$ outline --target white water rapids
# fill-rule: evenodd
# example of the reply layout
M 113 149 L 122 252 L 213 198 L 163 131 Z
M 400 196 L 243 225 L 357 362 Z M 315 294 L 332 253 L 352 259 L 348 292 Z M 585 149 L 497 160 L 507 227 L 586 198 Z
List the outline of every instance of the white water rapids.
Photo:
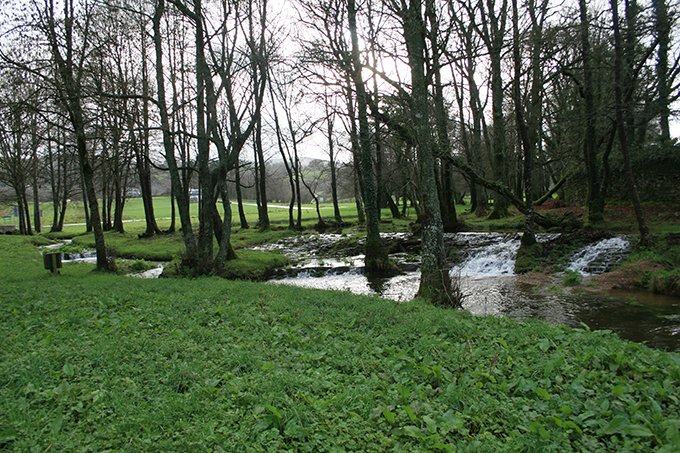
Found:
M 584 247 L 573 255 L 567 269 L 586 275 L 597 275 L 605 272 L 620 261 L 630 250 L 631 245 L 627 238 L 623 237 L 612 237 L 614 238 L 604 239 L 594 244 Z
M 612 291 L 611 296 L 585 293 L 581 287 L 564 287 L 560 274 L 548 278 L 549 283 L 533 286 L 518 282 L 514 273 L 515 257 L 520 244 L 520 235 L 491 233 L 459 233 L 446 236 L 446 245 L 456 251 L 451 258 L 455 264 L 450 270 L 452 277 L 460 277 L 462 293 L 466 294 L 462 308 L 476 315 L 504 316 L 519 320 L 538 319 L 555 324 L 581 328 L 585 325 L 594 330 L 610 330 L 627 339 L 665 350 L 680 351 L 680 299 L 667 296 L 661 296 L 650 293 L 620 292 Z M 420 283 L 420 273 L 417 269 L 418 263 L 413 261 L 412 270 L 396 277 L 380 279 L 369 279 L 362 273 L 363 256 L 342 259 L 344 267 L 305 267 L 318 265 L 321 259 L 325 265 L 333 261 L 317 256 L 313 248 L 308 250 L 309 259 L 297 263 L 298 275 L 278 279 L 271 282 L 319 289 L 349 291 L 357 294 L 372 295 L 403 302 L 413 299 Z M 628 254 L 632 247 L 627 237 L 620 236 L 599 241 L 581 248 L 565 258 L 563 268 L 586 276 L 595 275 L 610 270 Z M 539 242 L 548 243 L 560 235 L 540 234 L 537 238 Z M 401 264 L 413 257 L 407 253 L 393 255 Z M 300 249 L 292 256 L 300 258 Z M 285 246 L 279 251 L 286 253 Z
M 409 271 L 402 275 L 388 279 L 368 279 L 362 274 L 363 256 L 345 257 L 342 261 L 314 256 L 314 251 L 310 250 L 307 259 L 299 261 L 295 267 L 295 275 L 274 280 L 272 282 L 312 288 L 350 291 L 357 294 L 375 295 L 399 301 L 407 301 L 414 297 L 418 289 L 420 275 L 419 271 Z M 457 263 L 449 270 L 452 277 L 462 277 L 466 281 L 514 276 L 515 259 L 520 243 L 520 234 L 488 233 L 459 233 L 446 235 L 446 243 L 456 251 L 454 259 Z M 567 268 L 584 274 L 593 274 L 606 271 L 623 258 L 630 249 L 630 242 L 624 237 L 613 237 L 581 248 L 570 258 Z M 300 248 L 302 242 L 296 241 L 292 248 L 289 241 L 281 244 L 280 252 L 287 253 L 289 246 L 292 250 L 291 259 L 306 255 Z M 494 285 L 487 285 L 487 290 L 474 289 L 470 299 L 483 297 L 486 302 L 489 298 L 489 288 Z M 557 238 L 560 234 L 541 234 L 536 236 L 539 242 L 545 242 Z M 329 240 L 330 235 L 324 235 L 318 239 L 313 238 L 310 243 L 316 240 Z M 268 246 L 269 251 L 277 246 Z

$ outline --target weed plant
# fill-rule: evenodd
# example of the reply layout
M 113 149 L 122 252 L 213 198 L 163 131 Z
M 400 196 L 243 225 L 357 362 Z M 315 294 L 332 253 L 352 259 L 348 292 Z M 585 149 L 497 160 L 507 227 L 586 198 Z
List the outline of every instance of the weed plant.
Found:
M 564 286 L 577 286 L 581 284 L 583 277 L 578 271 L 571 270 L 566 270 L 562 279 Z
M 131 261 L 125 260 L 116 260 L 116 266 L 118 274 L 139 274 L 149 270 L 157 268 L 158 266 L 157 264 L 143 260 L 142 258 L 138 260 Z
M 637 251 L 626 263 L 634 263 L 635 261 L 646 260 L 661 266 L 660 269 L 646 272 L 640 283 L 644 287 L 654 292 L 673 295 L 680 296 L 680 237 L 677 233 L 664 236 L 658 235 L 654 236 L 654 242 L 653 247 L 643 248 Z
M 8 451 L 103 452 L 169 452 L 494 451 L 566 452 L 677 451 L 680 447 L 680 356 L 618 339 L 610 332 L 552 326 L 536 321 L 517 322 L 501 317 L 475 317 L 465 312 L 441 309 L 417 301 L 403 304 L 354 295 L 215 278 L 143 280 L 94 272 L 92 266 L 66 263 L 60 276 L 43 270 L 37 250 L 18 237 L 2 237 L 0 249 L 0 449 Z

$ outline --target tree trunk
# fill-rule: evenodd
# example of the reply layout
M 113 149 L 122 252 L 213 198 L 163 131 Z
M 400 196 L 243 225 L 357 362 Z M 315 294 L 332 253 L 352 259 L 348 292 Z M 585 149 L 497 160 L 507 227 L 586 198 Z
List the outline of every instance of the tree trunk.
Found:
M 258 211 L 258 228 L 263 231 L 270 229 L 270 220 L 268 214 L 268 205 L 266 185 L 266 169 L 262 141 L 262 122 L 260 117 L 255 130 L 255 138 L 254 142 L 255 146 L 255 152 L 260 165 L 256 169 L 256 173 L 259 169 L 259 177 L 256 182 L 259 188 L 258 192 L 259 196 Z
M 365 224 L 366 220 L 363 202 L 362 197 L 362 191 L 360 185 L 360 178 L 358 174 L 359 172 L 357 168 L 355 168 L 354 175 L 354 193 L 355 205 L 357 212 L 357 220 L 358 224 Z
M 39 189 L 40 189 L 38 176 L 39 174 L 39 168 L 38 151 L 39 143 L 37 127 L 36 116 L 33 114 L 31 131 L 32 159 L 33 195 L 34 227 L 36 233 L 41 233 L 41 215 L 39 195 Z
M 357 126 L 357 118 L 353 100 L 352 79 L 351 74 L 345 74 L 345 82 L 344 89 L 350 126 L 349 130 L 352 156 L 354 165 L 354 184 L 355 204 L 357 212 L 357 220 L 359 224 L 364 224 L 366 221 L 362 195 L 364 190 L 363 185 L 363 179 L 361 169 L 361 162 L 359 138 L 359 134 Z
M 161 233 L 155 218 L 151 178 L 151 167 L 149 153 L 149 110 L 148 106 L 149 88 L 148 74 L 146 52 L 146 28 L 142 27 L 141 37 L 142 43 L 142 92 L 144 97 L 142 109 L 143 128 L 144 140 L 138 141 L 134 129 L 134 120 L 128 111 L 128 126 L 132 149 L 134 150 L 136 162 L 137 173 L 144 210 L 146 226 L 145 232 L 140 236 L 146 238 L 151 237 L 155 234 Z
M 509 186 L 509 169 L 506 145 L 505 119 L 503 109 L 504 89 L 502 76 L 503 50 L 505 38 L 505 27 L 507 15 L 507 0 L 503 0 L 500 11 L 494 11 L 495 1 L 488 1 L 488 11 L 480 13 L 483 24 L 483 31 L 481 36 L 488 50 L 491 72 L 492 112 L 493 122 L 492 153 L 493 163 L 494 179 L 505 186 Z M 493 210 L 489 217 L 491 219 L 506 217 L 508 213 L 508 202 L 499 194 L 495 194 Z
M 275 105 L 273 109 L 273 114 L 277 140 L 277 144 L 286 170 L 291 191 L 291 198 L 288 211 L 289 222 L 288 229 L 293 230 L 295 229 L 295 225 L 293 212 L 295 200 L 295 188 L 292 169 L 288 161 L 284 147 L 285 145 L 282 136 L 282 132 L 276 107 Z M 275 98 L 272 85 L 272 81 L 269 81 L 270 95 L 273 103 Z
M 427 79 L 425 73 L 425 25 L 421 12 L 422 6 L 420 0 L 411 0 L 408 9 L 401 11 L 403 23 L 403 33 L 408 53 L 408 60 L 411 72 L 412 91 L 411 96 L 411 120 L 413 124 L 415 141 L 417 145 L 418 162 L 420 174 L 420 188 L 423 206 L 423 225 L 421 237 L 422 251 L 421 277 L 418 295 L 438 305 L 459 307 L 461 301 L 451 299 L 450 295 L 451 283 L 444 249 L 443 228 L 435 172 L 435 162 L 432 146 L 432 137 L 429 122 L 429 111 Z
M 352 78 L 356 92 L 359 127 L 359 147 L 361 180 L 363 184 L 363 199 L 366 217 L 365 268 L 367 274 L 383 273 L 392 270 L 379 233 L 379 211 L 376 182 L 373 170 L 373 161 L 367 110 L 367 98 L 362 73 L 363 65 L 360 58 L 356 19 L 356 8 L 354 0 L 348 0 L 348 16 L 352 47 L 351 53 L 352 57 Z
M 520 249 L 518 253 L 518 259 L 525 257 L 533 258 L 539 255 L 533 249 L 537 242 L 535 236 L 535 215 L 533 205 L 533 161 L 535 142 L 532 138 L 525 116 L 524 107 L 522 103 L 522 95 L 520 86 L 522 73 L 521 66 L 519 23 L 519 14 L 516 0 L 512 0 L 513 16 L 513 52 L 514 74 L 512 92 L 518 133 L 523 151 L 523 166 L 524 194 L 526 211 L 524 232 L 522 236 Z M 540 84 L 539 68 L 536 60 L 540 54 L 540 41 L 537 36 L 535 19 L 532 30 L 532 65 L 533 89 Z M 532 114 L 529 119 L 532 123 L 537 118 Z M 528 7 L 533 8 L 533 2 Z M 536 123 L 531 125 L 535 127 Z
M 435 97 L 434 101 L 437 144 L 439 154 L 450 154 L 451 148 L 448 132 L 448 126 L 449 120 L 444 101 L 443 85 L 442 84 L 440 56 L 441 52 L 439 40 L 440 39 L 439 24 L 433 0 L 426 0 L 426 13 L 430 24 L 429 39 L 431 43 L 432 53 L 431 70 L 434 76 L 434 89 Z M 443 161 L 441 167 L 440 175 L 441 189 L 440 205 L 443 227 L 447 231 L 456 231 L 458 227 L 458 221 L 456 212 L 453 182 L 453 169 L 449 162 Z
M 27 196 L 25 188 L 22 192 L 23 201 L 22 199 L 22 201 L 24 209 L 24 213 L 26 225 L 26 230 L 25 234 L 30 235 L 34 234 L 31 225 L 31 219 L 30 221 L 31 215 Z
M 383 191 L 384 199 L 385 199 L 391 214 L 394 219 L 401 219 L 402 217 L 401 212 L 400 214 L 399 208 L 393 199 L 391 194 L 390 194 L 385 190 Z
M 337 191 L 337 176 L 335 158 L 335 153 L 333 135 L 333 130 L 334 124 L 329 111 L 328 110 L 327 98 L 326 100 L 327 131 L 329 150 L 329 162 L 331 181 L 331 192 L 334 214 L 335 223 L 339 226 L 342 224 L 342 219 L 339 207 Z
M 294 132 L 292 135 L 292 142 L 294 154 L 293 158 L 292 167 L 294 175 L 295 195 L 296 200 L 297 198 L 297 212 L 296 229 L 301 232 L 302 229 L 302 211 L 301 188 L 301 182 L 300 184 L 301 176 L 301 164 L 298 155 L 296 140 Z M 290 127 L 290 120 L 289 125 Z
M 52 208 L 53 214 L 52 219 L 52 224 L 50 232 L 58 232 L 59 208 L 61 200 L 61 192 L 60 194 L 61 184 L 60 171 L 61 167 L 57 157 L 56 167 L 55 164 L 55 158 L 52 146 L 52 142 L 49 128 L 47 132 L 48 137 L 47 150 L 47 164 L 49 171 L 49 179 L 51 188 L 52 202 Z
M 586 0 L 579 0 L 580 14 L 580 28 L 581 50 L 583 65 L 583 83 L 582 96 L 584 100 L 584 107 L 585 129 L 583 144 L 584 163 L 585 163 L 588 182 L 587 203 L 589 214 L 590 223 L 602 222 L 605 202 L 600 190 L 600 174 L 597 163 L 597 141 L 596 132 L 597 114 L 594 101 L 593 71 L 589 36 L 590 32 Z
M 610 0 L 613 22 L 615 57 L 614 66 L 616 115 L 617 119 L 619 141 L 624 160 L 624 168 L 632 203 L 633 203 L 640 234 L 640 240 L 637 247 L 646 247 L 650 245 L 649 230 L 637 189 L 630 159 L 629 140 L 629 135 L 633 129 L 633 125 L 625 119 L 633 116 L 629 111 L 630 99 L 624 99 L 623 90 L 624 86 L 628 92 L 627 98 L 632 97 L 632 69 L 628 64 L 624 64 L 624 59 L 628 62 L 632 61 L 632 46 L 628 45 L 624 50 L 621 35 L 618 12 L 618 0 Z M 629 26 L 631 21 L 629 16 L 635 14 L 628 8 L 636 8 L 626 1 L 626 14 Z
M 661 130 L 661 134 L 660 138 L 662 142 L 667 142 L 670 138 L 670 127 L 669 123 L 670 113 L 670 90 L 668 76 L 668 57 L 670 45 L 670 33 L 671 29 L 668 14 L 668 5 L 666 0 L 653 0 L 655 30 L 659 44 L 656 68 L 659 118 L 659 125 Z
M 205 33 L 203 28 L 204 22 L 202 11 L 202 0 L 193 0 L 193 13 L 195 32 L 195 42 L 196 50 L 195 54 L 196 74 L 196 98 L 197 158 L 198 181 L 200 194 L 199 203 L 199 231 L 197 244 L 198 260 L 194 268 L 201 274 L 208 274 L 212 269 L 214 261 L 214 246 L 213 239 L 216 231 L 213 216 L 214 206 L 216 202 L 215 185 L 210 169 L 210 140 L 209 133 L 210 127 L 207 123 L 216 119 L 210 117 L 206 100 L 207 89 L 206 85 L 212 82 L 212 75 L 205 56 Z
M 235 185 L 237 198 L 237 202 L 240 222 L 241 228 L 245 229 L 249 229 L 249 225 L 245 214 L 241 187 L 240 174 L 240 163 L 234 167 Z
M 94 231 L 98 270 L 109 270 L 109 265 L 105 241 L 100 218 L 98 202 L 94 184 L 94 169 L 91 163 L 86 141 L 85 120 L 81 104 L 81 88 L 74 77 L 73 70 L 73 33 L 72 6 L 67 1 L 64 7 L 65 18 L 64 25 L 64 34 L 67 44 L 67 61 L 62 57 L 58 41 L 54 12 L 53 10 L 47 11 L 49 24 L 48 31 L 48 37 L 58 76 L 60 80 L 60 96 L 62 104 L 68 113 L 75 135 L 77 152 L 79 157 L 81 172 L 85 189 L 85 196 L 89 205 L 91 225 Z
M 179 212 L 182 232 L 188 262 L 195 262 L 197 255 L 197 248 L 190 217 L 190 206 L 187 188 L 183 187 L 175 156 L 173 139 L 171 135 L 166 103 L 165 81 L 163 59 L 163 46 L 160 31 L 160 22 L 165 9 L 163 0 L 158 0 L 153 17 L 154 43 L 156 58 L 156 75 L 158 102 L 165 157 L 167 162 L 172 182 L 172 188 Z
M 310 185 L 306 182 L 303 175 L 301 173 L 301 180 L 302 184 L 306 187 L 312 197 L 314 201 L 318 221 L 315 227 L 320 230 L 324 230 L 326 228 L 326 224 L 322 217 L 320 209 L 320 204 L 319 199 Z
M 171 222 L 169 227 L 167 231 L 169 233 L 174 233 L 176 229 L 176 208 L 175 195 L 174 184 L 173 186 L 171 182 L 171 191 L 170 195 L 171 209 Z

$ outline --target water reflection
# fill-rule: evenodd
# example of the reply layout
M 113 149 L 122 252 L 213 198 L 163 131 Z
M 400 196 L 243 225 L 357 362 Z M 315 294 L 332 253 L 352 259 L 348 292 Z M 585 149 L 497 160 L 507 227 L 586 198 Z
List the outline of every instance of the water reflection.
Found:
M 610 330 L 631 341 L 642 342 L 654 348 L 680 352 L 680 299 L 645 293 L 617 292 L 607 296 L 584 293 L 573 293 L 555 288 L 535 287 L 517 282 L 514 275 L 480 278 L 463 278 L 462 287 L 467 296 L 462 307 L 475 315 L 486 316 L 490 315 L 503 316 L 518 320 L 538 319 L 555 324 L 579 328 L 584 324 L 592 330 Z M 418 290 L 420 272 L 412 272 L 389 279 L 367 279 L 360 271 L 348 274 L 326 275 L 322 277 L 307 275 L 277 280 L 272 282 L 310 288 L 349 291 L 356 294 L 377 295 L 387 299 L 404 302 L 412 299 Z
M 643 292 L 611 292 L 608 296 L 585 293 L 579 288 L 565 288 L 547 285 L 533 286 L 519 282 L 513 273 L 514 259 L 519 243 L 519 236 L 515 234 L 491 234 L 470 233 L 447 236 L 448 243 L 458 250 L 457 264 L 451 270 L 452 277 L 460 276 L 463 292 L 467 295 L 462 307 L 476 315 L 504 316 L 519 320 L 533 318 L 556 324 L 580 328 L 584 324 L 593 330 L 610 330 L 629 340 L 645 343 L 652 347 L 665 350 L 680 351 L 680 298 L 666 297 Z M 300 264 L 298 276 L 277 279 L 272 282 L 310 288 L 349 291 L 356 294 L 377 295 L 387 299 L 403 302 L 413 299 L 419 287 L 420 272 L 415 270 L 396 277 L 368 279 L 362 272 L 363 256 L 342 259 L 343 268 L 331 260 L 316 258 Z M 594 272 L 595 265 L 605 269 L 621 259 L 630 247 L 626 238 L 613 238 L 590 246 L 574 256 L 573 267 L 586 274 Z M 303 247 L 301 243 L 296 243 L 296 254 L 300 255 Z M 555 236 L 542 235 L 539 240 L 547 240 Z M 322 240 L 332 240 L 327 235 Z M 307 250 L 312 256 L 314 251 Z

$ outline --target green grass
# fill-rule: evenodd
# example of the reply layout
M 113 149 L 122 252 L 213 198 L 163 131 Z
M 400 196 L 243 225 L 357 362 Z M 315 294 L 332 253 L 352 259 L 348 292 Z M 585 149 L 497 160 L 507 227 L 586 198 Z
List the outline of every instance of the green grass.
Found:
M 280 239 L 296 233 L 286 230 L 274 230 L 263 232 L 256 230 L 249 229 L 237 231 L 232 234 L 232 243 L 238 250 L 237 259 L 227 262 L 223 276 L 232 279 L 265 280 L 270 274 L 273 269 L 284 267 L 288 264 L 288 258 L 280 254 L 248 250 L 243 249 Z M 113 232 L 105 232 L 107 247 L 111 254 L 119 258 L 153 261 L 173 262 L 166 270 L 166 274 L 175 275 L 180 271 L 178 266 L 185 250 L 183 240 L 180 233 L 156 235 L 150 238 L 141 239 L 135 234 L 129 233 L 121 234 Z M 74 237 L 72 243 L 61 247 L 63 253 L 95 248 L 94 237 L 89 234 Z M 215 241 L 215 254 L 219 247 Z
M 676 234 L 662 235 L 657 234 L 652 236 L 652 246 L 636 250 L 631 257 L 626 260 L 625 263 L 634 267 L 638 262 L 647 261 L 658 265 L 658 269 L 645 271 L 641 281 L 639 282 L 641 286 L 651 291 L 658 293 L 680 296 L 680 235 Z
M 184 251 L 184 244 L 180 233 L 157 235 L 150 238 L 140 239 L 137 234 L 131 233 L 120 234 L 113 232 L 106 232 L 105 236 L 107 247 L 116 257 L 131 259 L 142 259 L 154 261 L 169 261 L 180 256 Z M 95 240 L 92 234 L 77 236 L 73 238 L 73 245 L 79 247 L 93 250 L 95 247 Z
M 160 228 L 165 229 L 169 228 L 171 212 L 170 197 L 154 197 L 154 212 Z M 127 199 L 123 213 L 123 220 L 136 220 L 145 218 L 143 206 L 141 198 Z M 65 218 L 65 225 L 84 223 L 85 219 L 82 201 L 70 201 L 68 205 Z M 273 226 L 288 227 L 288 209 L 270 207 L 268 212 Z M 251 227 L 255 227 L 258 217 L 257 208 L 252 200 L 246 200 L 244 206 L 246 217 Z M 43 216 L 41 222 L 44 231 L 48 231 L 52 223 L 52 204 L 43 202 L 41 206 L 43 210 Z M 355 222 L 357 217 L 355 205 L 351 203 L 343 203 L 341 207 L 341 213 L 344 221 Z M 305 226 L 310 227 L 318 221 L 315 209 L 302 209 L 302 221 Z M 127 231 L 144 232 L 145 222 L 129 222 L 124 225 Z M 83 233 L 84 226 L 65 226 L 66 236 Z M 241 228 L 237 206 L 233 204 L 233 222 L 235 228 Z M 197 223 L 198 209 L 198 203 L 192 203 L 189 208 L 195 223 Z M 333 209 L 322 209 L 322 216 L 329 222 L 333 220 Z M 9 215 L 10 205 L 2 205 L 0 209 L 0 215 Z M 314 204 L 305 204 L 304 208 L 315 208 Z M 177 229 L 180 225 L 179 214 L 176 215 Z M 333 205 L 325 202 L 321 207 L 328 208 Z M 283 206 L 279 203 L 273 203 L 269 205 Z M 297 209 L 294 214 L 297 220 Z M 30 208 L 32 213 L 32 202 Z
M 93 266 L 66 264 L 60 276 L 45 271 L 36 248 L 18 236 L 0 236 L 0 448 L 4 451 L 114 452 L 417 451 L 677 451 L 680 447 L 680 356 L 620 340 L 614 334 L 552 326 L 539 322 L 515 322 L 501 317 L 475 317 L 467 313 L 440 309 L 418 301 L 400 305 L 377 298 L 215 278 L 144 280 L 93 272 Z
M 459 219 L 472 229 L 483 231 L 515 231 L 523 229 L 524 217 L 515 209 L 511 207 L 509 217 L 497 220 L 487 220 L 486 216 L 479 217 L 474 213 L 469 212 L 470 204 L 455 206 Z M 631 211 L 623 215 L 614 207 L 606 207 L 604 221 L 592 227 L 620 233 L 637 233 L 637 225 L 634 215 Z M 680 232 L 680 216 L 677 212 L 656 211 L 657 206 L 650 204 L 647 219 L 652 233 L 666 234 Z M 171 207 L 169 197 L 154 197 L 154 208 L 158 224 L 163 230 L 170 226 Z M 126 201 L 123 218 L 127 220 L 144 219 L 144 212 L 141 198 L 133 198 Z M 388 222 L 382 224 L 383 231 L 404 231 L 407 224 L 415 219 L 414 209 L 408 209 L 410 218 L 404 221 L 396 220 L 391 224 L 392 219 L 388 209 L 384 209 L 382 217 Z M 288 209 L 273 208 L 284 204 L 271 202 L 269 210 L 270 221 L 274 227 L 288 227 Z M 82 201 L 73 201 L 68 204 L 65 224 L 85 223 L 85 219 Z M 245 200 L 244 210 L 249 224 L 253 227 L 258 220 L 257 209 L 253 200 Z M 345 221 L 356 222 L 357 217 L 354 203 L 341 203 L 341 215 Z M 317 221 L 316 209 L 304 209 L 302 212 L 303 224 L 306 228 L 311 228 Z M 49 229 L 52 221 L 52 204 L 43 202 L 41 206 L 44 213 L 42 220 L 43 230 Z M 82 226 L 67 226 L 60 236 L 69 237 L 82 233 L 84 229 Z M 137 233 L 144 232 L 145 222 L 124 224 L 127 230 Z M 333 209 L 322 209 L 322 215 L 327 222 L 333 221 Z M 234 228 L 241 228 L 237 207 L 233 205 Z M 191 214 L 196 220 L 198 215 L 198 203 L 191 203 Z M 0 215 L 9 215 L 10 205 L 0 205 Z M 330 208 L 333 204 L 323 202 L 322 207 Z M 306 204 L 305 208 L 314 208 L 314 204 Z M 587 225 L 587 214 L 583 218 Z M 177 226 L 179 229 L 179 217 L 177 217 Z

